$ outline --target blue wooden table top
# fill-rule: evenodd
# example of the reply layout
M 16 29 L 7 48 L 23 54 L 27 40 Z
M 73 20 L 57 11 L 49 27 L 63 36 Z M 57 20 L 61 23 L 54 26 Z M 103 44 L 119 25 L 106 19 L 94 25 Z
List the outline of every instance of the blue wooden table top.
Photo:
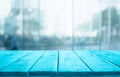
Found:
M 21 51 L 23 50 L 20 50 L 16 51 L 0 51 L 0 76 L 83 76 L 81 75 L 85 76 L 92 75 L 92 76 L 97 75 L 119 75 L 120 77 L 120 51 L 108 51 L 88 50 L 89 51 L 81 50 L 73 50 L 75 51 L 69 50 L 27 50 Z

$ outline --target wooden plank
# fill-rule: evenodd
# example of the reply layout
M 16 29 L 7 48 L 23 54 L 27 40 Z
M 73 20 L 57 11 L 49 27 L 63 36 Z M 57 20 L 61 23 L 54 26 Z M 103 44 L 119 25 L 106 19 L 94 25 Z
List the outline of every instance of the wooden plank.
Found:
M 107 51 L 103 50 L 105 51 L 97 51 L 93 50 L 95 51 L 89 51 L 92 53 L 98 56 L 107 60 L 116 65 L 120 67 L 120 55 L 116 54 L 113 53 L 106 50 Z
M 120 75 L 120 73 L 119 73 L 120 69 L 119 67 L 111 63 L 110 62 L 99 57 L 90 53 L 88 52 L 90 51 L 75 51 L 78 56 L 87 64 L 92 71 L 93 74 L 98 74 L 96 75 L 100 74 L 100 75 L 104 74 L 102 75 L 107 74 L 117 74 L 118 72 Z
M 4 59 L 2 58 L 5 57 L 19 53 L 20 52 L 15 51 L 5 50 L 1 50 L 0 53 L 0 59 Z M 22 52 L 22 51 L 21 50 L 21 52 Z
M 9 76 L 13 75 L 11 76 L 27 76 L 27 74 L 29 70 L 32 66 L 40 57 L 43 53 L 45 51 L 34 51 L 29 54 L 16 61 L 8 66 L 6 68 L 2 69 L 0 74 Z
M 32 76 L 39 76 L 46 75 L 51 76 L 52 75 L 56 75 L 57 71 L 57 63 L 58 55 L 58 51 L 50 50 L 48 51 L 45 52 L 45 53 L 34 66 L 33 66 L 29 72 L 29 75 Z
M 111 50 L 109 51 L 112 52 L 112 53 L 120 55 L 120 50 L 113 50 L 115 51 Z
M 32 51 L 28 51 L 24 52 L 19 50 L 20 51 L 9 51 L 10 53 L 5 55 L 1 57 L 0 58 L 0 70 L 12 63 L 22 57 L 30 53 Z
M 12 58 L 13 54 L 15 56 L 19 54 L 26 53 L 26 54 L 30 52 L 31 51 L 25 52 L 22 51 L 18 50 L 20 51 L 16 50 L 14 51 L 8 50 L 4 50 L 0 51 L 0 60 L 7 58 L 11 56 Z
M 59 67 L 58 74 L 61 75 L 70 75 L 68 76 L 73 75 L 78 75 L 85 74 L 89 72 L 91 72 L 89 68 L 72 52 L 74 51 L 59 51 Z

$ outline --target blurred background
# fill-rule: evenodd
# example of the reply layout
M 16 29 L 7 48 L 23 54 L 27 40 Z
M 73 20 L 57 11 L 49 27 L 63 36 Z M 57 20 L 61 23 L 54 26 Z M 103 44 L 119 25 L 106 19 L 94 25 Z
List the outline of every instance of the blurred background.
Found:
M 43 50 L 41 49 L 47 50 L 45 49 L 52 50 L 56 49 L 65 50 L 115 50 L 119 50 L 120 48 L 120 0 L 0 0 L 0 50 Z

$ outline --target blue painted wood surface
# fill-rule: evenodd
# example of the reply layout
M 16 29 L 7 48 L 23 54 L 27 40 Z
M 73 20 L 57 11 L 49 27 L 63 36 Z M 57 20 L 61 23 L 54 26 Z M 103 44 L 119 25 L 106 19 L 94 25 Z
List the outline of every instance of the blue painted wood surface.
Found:
M 54 75 L 55 77 L 58 76 L 66 76 L 66 75 L 70 76 L 74 76 L 79 75 L 77 76 L 82 76 L 84 77 L 85 74 L 85 76 L 92 75 L 90 76 L 99 75 L 120 75 L 120 51 L 116 52 L 118 51 L 99 51 L 95 50 L 87 51 L 83 51 L 75 50 L 77 51 L 65 50 L 67 51 L 59 50 L 45 50 L 35 51 L 30 50 L 26 51 L 0 51 L 0 76 L 37 76 L 44 76 L 42 75 L 49 76 Z
M 10 76 L 11 74 L 11 73 L 15 75 L 18 75 L 15 73 L 20 73 L 18 74 L 22 76 L 23 75 L 27 75 L 27 73 L 32 66 L 33 66 L 36 61 L 37 63 L 37 61 L 41 56 L 44 51 L 35 51 L 33 52 L 32 52 L 27 55 L 25 55 L 25 56 L 10 64 L 8 66 L 1 70 L 1 72 L 7 72 Z
M 119 54 L 115 52 L 117 51 L 112 52 L 114 51 L 111 52 L 107 50 L 105 51 L 91 51 L 91 53 L 96 55 L 106 60 L 107 60 L 112 63 L 120 67 L 120 55 L 117 55 Z M 116 54 L 115 55 L 115 53 L 116 53 Z
M 56 50 L 51 50 L 53 51 L 47 50 L 44 54 L 36 63 L 31 69 L 29 72 L 31 73 L 28 73 L 32 76 L 47 75 L 45 74 L 50 75 L 56 75 L 57 73 L 57 65 L 58 55 L 58 51 Z
M 114 71 L 120 71 L 120 68 L 119 67 L 104 59 L 93 54 L 88 51 L 75 51 L 78 56 L 86 63 L 86 66 L 87 64 L 92 71 L 92 72 L 96 72 L 103 71 L 101 72 Z

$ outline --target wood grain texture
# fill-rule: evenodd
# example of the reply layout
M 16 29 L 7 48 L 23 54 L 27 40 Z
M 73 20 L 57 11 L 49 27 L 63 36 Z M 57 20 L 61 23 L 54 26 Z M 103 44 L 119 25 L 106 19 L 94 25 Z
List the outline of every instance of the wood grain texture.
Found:
M 65 50 L 38 50 L 40 51 L 32 50 L 24 51 L 26 50 L 21 51 L 19 50 L 17 51 L 0 51 L 0 76 L 12 76 L 10 77 L 17 76 L 28 76 L 32 77 L 36 76 L 43 77 L 64 77 L 64 76 L 71 77 L 75 77 L 79 76 L 84 77 L 102 77 L 106 76 L 111 77 L 120 76 L 120 57 L 119 53 L 120 51 L 116 52 L 110 51 L 105 51 L 89 50 L 83 51 L 75 50 L 77 51 Z
M 92 54 L 88 51 L 75 51 L 78 56 L 86 63 L 93 72 L 106 72 L 110 71 L 108 72 L 116 71 L 120 71 L 120 68 L 117 66 L 102 58 Z
M 120 67 L 120 55 L 107 51 L 109 50 L 103 51 L 97 51 L 93 50 L 95 51 L 90 51 L 91 53 L 96 55 L 102 58 L 107 60 L 112 63 Z
M 58 51 L 53 50 L 49 50 L 44 53 L 44 54 L 33 67 L 30 71 L 29 73 L 32 77 L 32 75 L 37 75 L 35 76 L 39 75 L 37 76 L 42 75 L 56 75 L 57 71 L 57 65 L 58 55 Z
M 91 72 L 89 68 L 72 52 L 74 51 L 60 51 L 59 54 L 59 75 L 69 75 L 76 74 L 80 74 L 80 71 L 82 73 Z
M 2 74 L 7 75 L 8 73 L 9 77 L 11 75 L 21 75 L 19 76 L 23 75 L 27 75 L 27 74 L 29 70 L 36 61 L 37 61 L 44 51 L 36 51 L 32 52 L 29 54 L 23 57 L 12 63 L 8 66 L 0 71 L 2 72 L 0 73 L 4 73 Z

